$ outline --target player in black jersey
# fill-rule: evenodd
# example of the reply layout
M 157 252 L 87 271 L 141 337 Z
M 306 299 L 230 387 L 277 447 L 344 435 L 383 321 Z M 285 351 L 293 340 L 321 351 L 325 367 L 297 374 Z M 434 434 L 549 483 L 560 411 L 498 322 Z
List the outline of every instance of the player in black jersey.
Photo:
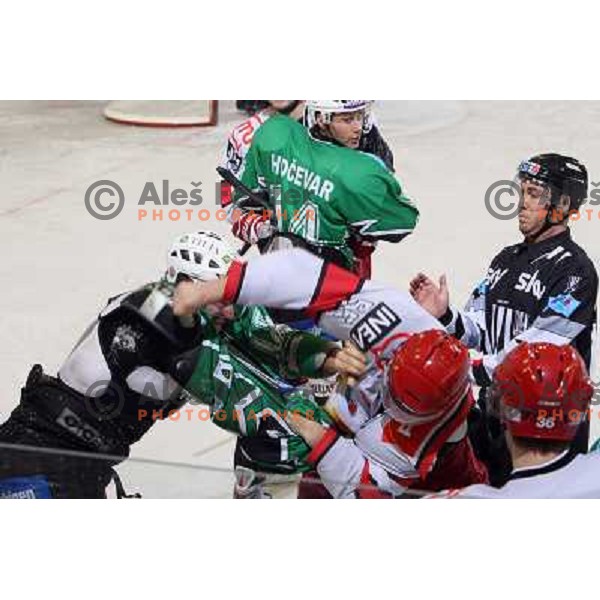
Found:
M 518 223 L 523 241 L 505 248 L 493 259 L 483 280 L 474 290 L 463 312 L 449 307 L 449 293 L 445 277 L 441 276 L 439 284 L 421 273 L 410 283 L 413 297 L 465 344 L 482 352 L 484 357 L 474 365 L 474 374 L 484 396 L 495 368 L 512 349 L 522 342 L 549 342 L 557 345 L 572 344 L 590 369 L 592 334 L 596 324 L 596 301 L 598 290 L 598 276 L 594 265 L 583 249 L 573 241 L 568 223 L 570 213 L 579 209 L 588 192 L 588 175 L 585 166 L 573 158 L 557 154 L 540 154 L 519 164 L 517 178 L 522 194 Z M 500 457 L 502 450 L 493 444 L 501 439 L 498 421 L 492 418 L 482 427 L 481 413 L 475 413 L 476 425 L 472 428 L 482 457 L 490 463 L 493 483 L 501 483 L 507 467 Z M 573 443 L 573 451 L 587 452 L 589 425 L 586 421 Z M 480 402 L 483 412 L 486 403 Z
M 6 422 L 0 425 L 0 498 L 103 498 L 109 481 L 114 477 L 118 492 L 124 493 L 112 468 L 129 456 L 130 447 L 144 436 L 158 419 L 165 418 L 192 397 L 212 407 L 244 401 L 249 410 L 272 399 L 274 405 L 286 405 L 287 396 L 277 387 L 280 380 L 293 390 L 296 379 L 305 376 L 320 376 L 335 373 L 347 353 L 316 337 L 272 325 L 262 307 L 253 307 L 244 316 L 229 306 L 217 305 L 183 320 L 174 316 L 169 299 L 174 285 L 183 279 L 207 281 L 226 275 L 235 253 L 217 233 L 201 232 L 179 236 L 169 250 L 167 271 L 160 281 L 114 297 L 87 329 L 55 376 L 45 375 L 38 364 L 31 370 L 19 402 Z M 263 444 L 261 459 L 274 467 L 294 469 L 303 450 L 266 418 L 255 424 L 224 411 L 236 424 L 244 420 L 244 435 L 267 436 L 271 443 Z M 284 457 L 276 453 L 279 441 L 286 444 Z M 254 385 L 252 377 L 263 382 L 259 391 Z M 227 423 L 217 417 L 215 423 L 227 429 Z M 282 466 L 285 457 L 291 462 Z M 264 360 L 257 352 L 262 349 Z
M 202 340 L 199 324 L 186 326 L 172 314 L 167 295 L 160 284 L 152 284 L 112 298 L 84 334 L 60 368 L 56 377 L 44 374 L 40 365 L 33 366 L 22 392 L 20 402 L 0 429 L 0 497 L 104 498 L 106 486 L 115 475 L 112 467 L 129 455 L 130 446 L 141 438 L 157 420 L 151 416 L 161 410 L 165 414 L 183 405 L 188 398 L 173 377 L 177 368 L 175 357 L 197 345 Z M 174 285 L 180 276 L 209 279 L 225 275 L 233 257 L 233 250 L 215 234 L 204 232 L 177 238 L 169 252 L 168 269 L 162 281 L 165 286 Z M 181 251 L 193 253 L 195 249 L 203 261 L 182 260 Z M 139 418 L 139 410 L 146 410 L 148 418 Z M 123 488 L 116 478 L 117 489 Z

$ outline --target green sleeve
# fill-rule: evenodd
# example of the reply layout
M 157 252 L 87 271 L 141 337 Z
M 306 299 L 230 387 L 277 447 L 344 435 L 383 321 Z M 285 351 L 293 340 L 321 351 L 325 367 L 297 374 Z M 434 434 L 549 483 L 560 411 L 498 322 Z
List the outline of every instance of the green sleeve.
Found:
M 348 189 L 345 214 L 351 230 L 362 237 L 395 242 L 399 241 L 414 230 L 419 216 L 419 211 L 409 196 L 405 194 L 398 179 L 382 165 L 374 162 L 369 172 L 352 180 L 351 185 Z M 371 157 L 367 157 L 373 161 L 378 160 Z
M 300 377 L 318 377 L 322 375 L 322 368 L 328 354 L 338 346 L 334 343 L 313 335 L 293 329 L 283 324 L 274 324 L 266 309 L 255 306 L 238 309 L 237 319 L 234 323 L 235 339 L 239 346 L 256 362 L 269 368 L 282 377 L 289 379 L 294 379 Z

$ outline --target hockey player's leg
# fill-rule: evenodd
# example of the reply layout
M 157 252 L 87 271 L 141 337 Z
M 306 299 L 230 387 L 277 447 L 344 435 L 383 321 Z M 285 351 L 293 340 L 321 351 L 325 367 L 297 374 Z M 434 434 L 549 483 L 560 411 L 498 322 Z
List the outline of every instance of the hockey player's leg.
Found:
M 45 377 L 37 364 L 32 370 L 22 391 L 20 402 L 7 421 L 0 426 L 0 497 L 3 491 L 11 497 L 96 498 L 104 498 L 106 487 L 112 478 L 112 466 L 114 462 L 96 458 L 89 448 L 76 442 L 68 428 L 61 425 L 60 415 L 77 416 L 73 410 L 65 414 L 69 400 L 52 378 Z
M 46 476 L 40 475 L 25 477 L 17 477 L 0 479 L 0 499 L 51 499 L 53 497 L 49 481 Z
M 238 466 L 235 469 L 235 476 L 234 499 L 295 499 L 298 495 L 298 486 L 301 476 L 297 474 L 286 475 L 277 473 L 258 472 L 246 467 Z
M 270 434 L 247 437 L 238 437 L 234 458 L 235 482 L 233 496 L 237 499 L 296 498 L 302 470 L 306 470 L 305 459 L 310 449 L 299 436 L 282 434 L 273 436 L 273 429 Z
M 36 416 L 21 404 L 12 413 L 8 420 L 0 426 L 0 498 L 29 499 L 58 497 L 56 470 L 58 459 L 57 455 L 50 456 L 47 451 L 53 445 L 51 440 L 36 423 Z
M 11 416 L 7 422 L 0 428 L 0 497 L 29 498 L 106 498 L 105 490 L 112 477 L 111 465 L 104 460 L 65 448 L 60 440 L 49 435 L 30 421 L 26 427 L 21 423 L 20 411 Z M 37 418 L 30 414 L 28 419 Z
M 234 498 L 297 498 L 301 472 L 309 470 L 306 460 L 310 450 L 304 439 L 294 433 L 285 422 L 286 411 L 294 411 L 323 423 L 330 423 L 329 417 L 314 401 L 312 397 L 302 392 L 296 392 L 286 399 L 271 391 L 265 393 L 251 406 L 247 407 L 244 417 L 250 423 L 250 409 L 261 415 L 261 419 L 251 431 L 251 435 L 239 436 L 234 457 L 235 479 Z

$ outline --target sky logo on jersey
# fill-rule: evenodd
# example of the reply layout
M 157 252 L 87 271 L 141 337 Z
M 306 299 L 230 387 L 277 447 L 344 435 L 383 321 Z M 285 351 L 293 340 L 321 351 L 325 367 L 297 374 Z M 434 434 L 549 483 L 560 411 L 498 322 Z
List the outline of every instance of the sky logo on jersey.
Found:
M 538 278 L 539 271 L 537 271 L 533 274 L 524 272 L 519 275 L 518 282 L 514 289 L 528 294 L 529 293 L 533 295 L 536 299 L 540 300 L 545 292 L 546 288 Z
M 581 301 L 577 300 L 570 294 L 563 294 L 556 296 L 551 296 L 548 301 L 548 308 L 566 317 L 570 317 L 580 305 Z
M 363 351 L 370 348 L 385 338 L 401 321 L 400 317 L 388 306 L 384 303 L 379 303 L 376 307 L 367 313 L 353 328 L 350 333 L 350 337 L 358 346 Z
M 487 273 L 486 280 L 490 288 L 492 291 L 495 287 L 508 271 L 508 269 L 496 269 L 490 268 Z

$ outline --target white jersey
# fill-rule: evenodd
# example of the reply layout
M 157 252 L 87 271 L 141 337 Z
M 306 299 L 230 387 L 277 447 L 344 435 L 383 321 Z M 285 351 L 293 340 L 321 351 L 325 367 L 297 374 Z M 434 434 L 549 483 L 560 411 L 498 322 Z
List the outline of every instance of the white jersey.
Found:
M 383 413 L 366 422 L 353 438 L 342 437 L 334 428 L 329 429 L 312 450 L 307 459 L 315 468 L 328 491 L 336 498 L 374 498 L 407 496 L 422 496 L 425 490 L 440 490 L 450 485 L 463 486 L 487 481 L 487 473 L 484 466 L 477 460 L 467 437 L 466 417 L 471 405 L 466 401 L 456 407 L 454 411 L 432 426 L 421 427 L 421 431 L 411 431 Z
M 474 499 L 579 499 L 600 498 L 600 453 L 593 452 L 585 455 L 578 455 L 573 459 L 565 453 L 550 462 L 539 466 L 523 469 L 518 469 L 513 472 L 507 484 L 498 489 L 485 485 L 472 485 L 461 490 L 448 491 L 435 497 L 446 497 Z
M 250 305 L 257 304 L 300 312 L 316 319 L 323 331 L 340 340 L 350 340 L 370 356 L 368 372 L 355 386 L 344 393 L 336 391 L 325 406 L 342 430 L 356 434 L 353 439 L 342 437 L 332 428 L 315 447 L 307 460 L 314 465 L 326 487 L 334 497 L 374 497 L 403 495 L 408 488 L 445 489 L 450 480 L 458 486 L 486 480 L 486 475 L 476 460 L 465 435 L 464 423 L 473 399 L 467 398 L 451 413 L 433 423 L 408 429 L 393 421 L 382 411 L 386 365 L 403 342 L 414 333 L 432 329 L 442 329 L 441 324 L 415 302 L 409 294 L 369 281 L 298 248 L 264 255 L 245 263 L 234 263 L 228 273 L 224 301 Z M 423 488 L 436 466 L 440 448 L 447 443 L 454 444 L 443 459 L 448 468 L 445 485 Z
M 272 112 L 269 108 L 253 115 L 234 128 L 228 136 L 226 148 L 223 154 L 221 162 L 221 166 L 232 172 L 237 178 L 242 171 L 242 167 L 256 131 L 272 116 Z
M 295 248 L 261 256 L 247 263 L 234 263 L 228 274 L 224 301 L 248 305 L 260 304 L 270 307 L 293 311 L 315 319 L 322 330 L 333 337 L 354 342 L 358 348 L 369 353 L 380 366 L 393 355 L 397 347 L 412 334 L 431 329 L 444 329 L 439 321 L 417 304 L 409 294 L 381 284 L 363 280 L 356 274 L 329 263 L 300 248 Z

